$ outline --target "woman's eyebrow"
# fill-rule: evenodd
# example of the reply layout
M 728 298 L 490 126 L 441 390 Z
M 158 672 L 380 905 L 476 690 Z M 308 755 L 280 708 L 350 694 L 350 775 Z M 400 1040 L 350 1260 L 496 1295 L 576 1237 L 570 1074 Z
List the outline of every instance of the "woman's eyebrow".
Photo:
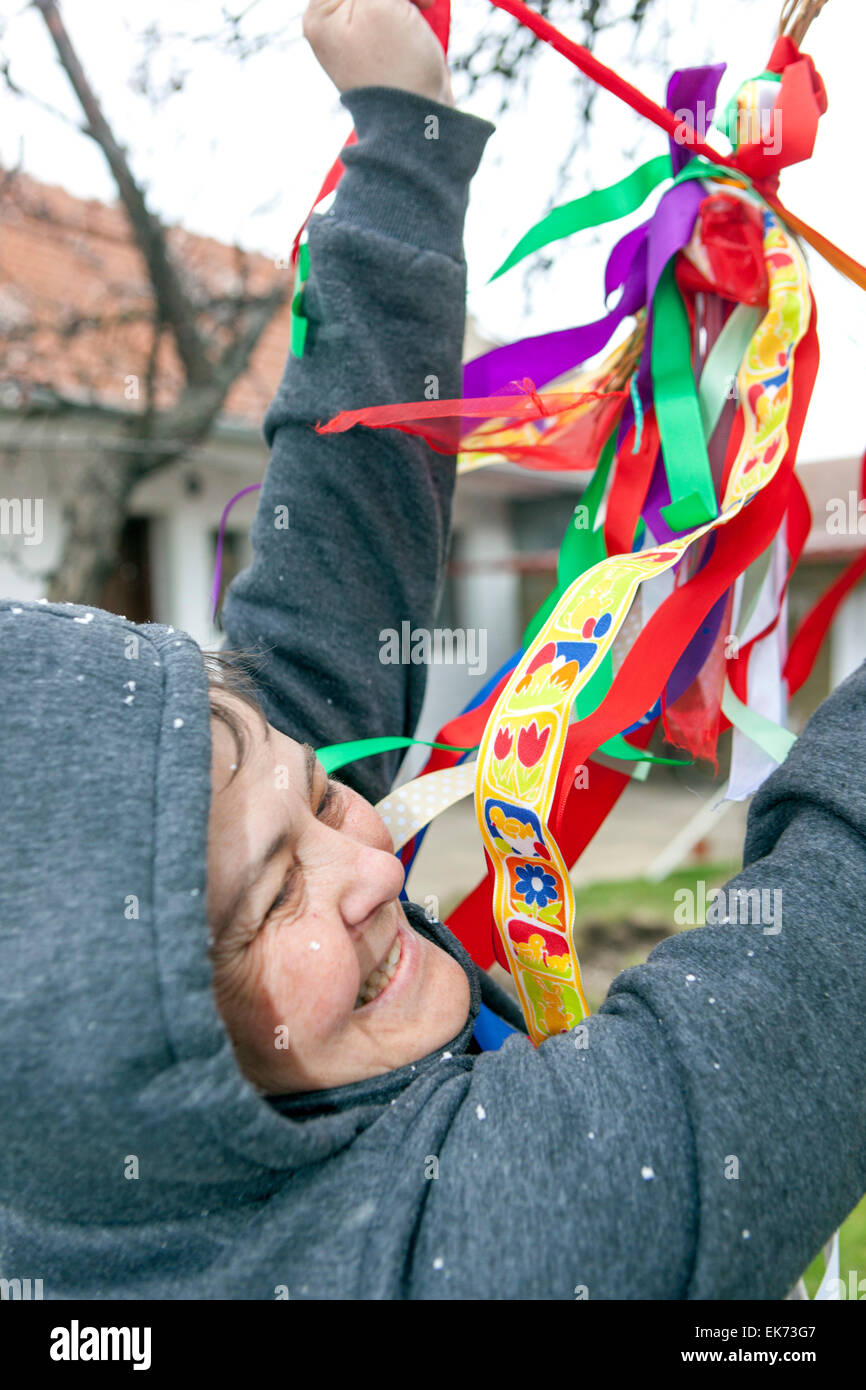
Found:
M 305 768 L 305 773 L 307 781 L 307 800 L 312 799 L 314 781 L 317 762 L 317 758 L 315 750 L 308 744 L 304 743 L 302 746 L 304 752 Z

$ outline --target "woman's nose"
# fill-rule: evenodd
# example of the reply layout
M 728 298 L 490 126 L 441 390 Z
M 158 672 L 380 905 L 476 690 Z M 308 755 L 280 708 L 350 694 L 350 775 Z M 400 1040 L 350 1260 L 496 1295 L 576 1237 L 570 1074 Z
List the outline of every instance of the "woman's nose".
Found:
M 336 881 L 341 915 L 348 926 L 360 926 L 379 909 L 398 898 L 406 875 L 403 865 L 394 853 L 343 837 L 338 875 Z

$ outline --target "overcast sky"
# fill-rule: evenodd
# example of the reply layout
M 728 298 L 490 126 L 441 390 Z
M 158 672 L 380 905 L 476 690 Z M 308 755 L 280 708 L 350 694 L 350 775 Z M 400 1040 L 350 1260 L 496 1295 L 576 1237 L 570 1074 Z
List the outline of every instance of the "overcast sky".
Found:
M 259 0 L 248 17 L 246 33 L 284 31 L 277 41 L 242 63 L 203 38 L 220 30 L 219 0 L 64 0 L 64 18 L 118 138 L 130 148 L 135 173 L 148 185 L 152 206 L 169 222 L 271 254 L 286 254 L 326 171 L 351 129 L 351 120 L 301 34 L 302 5 L 296 0 Z M 529 295 L 519 267 L 488 287 L 485 282 L 523 232 L 550 207 L 575 120 L 573 70 L 566 59 L 544 46 L 527 96 L 506 117 L 496 119 L 499 92 L 491 89 L 464 101 L 458 76 L 453 82 L 459 107 L 497 123 L 473 187 L 466 232 L 470 309 L 487 335 L 503 341 L 585 322 L 603 313 L 602 271 L 607 250 L 630 224 L 625 220 L 560 243 L 552 270 L 532 276 Z M 824 78 L 830 100 L 812 161 L 783 172 L 780 196 L 787 205 L 861 261 L 866 261 L 862 161 L 852 138 L 861 134 L 862 55 L 866 13 L 862 0 L 829 0 L 805 43 Z M 627 24 L 614 25 L 599 41 L 596 54 L 662 104 L 667 75 L 674 67 L 728 61 L 719 97 L 723 105 L 739 81 L 764 68 L 781 6 L 777 0 L 658 0 L 637 45 Z M 866 345 L 866 295 L 811 254 L 823 360 L 800 457 L 809 459 L 862 451 L 866 445 L 866 412 L 862 408 Z M 113 200 L 116 193 L 98 148 L 55 116 L 0 89 L 0 160 L 82 196 Z M 560 187 L 558 202 L 613 181 L 667 146 L 663 134 L 603 91 L 597 94 L 595 127 Z M 77 108 L 39 17 L 23 0 L 0 0 L 0 50 L 17 84 L 77 120 Z M 135 89 L 133 75 L 146 48 L 144 33 L 153 21 L 171 37 L 149 68 L 159 85 L 183 75 L 183 88 L 156 106 Z M 489 0 L 467 0 L 454 8 L 452 49 L 461 50 L 490 12 Z M 632 0 L 611 0 L 609 11 L 625 15 Z

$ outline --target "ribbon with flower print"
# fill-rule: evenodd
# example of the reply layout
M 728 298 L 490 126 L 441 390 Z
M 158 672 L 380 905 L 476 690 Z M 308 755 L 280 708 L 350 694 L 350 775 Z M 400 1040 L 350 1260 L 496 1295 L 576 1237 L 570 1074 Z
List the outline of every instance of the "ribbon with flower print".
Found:
M 809 327 L 811 301 L 805 264 L 796 244 L 772 213 L 764 216 L 764 251 L 769 287 L 768 309 L 751 340 L 737 378 L 743 417 L 743 435 L 727 479 L 719 516 L 663 545 L 603 559 L 573 582 L 527 650 L 501 694 L 484 730 L 477 763 L 476 816 L 494 874 L 493 907 L 495 920 L 534 1043 L 573 1027 L 588 1013 L 573 941 L 574 897 L 567 868 L 549 825 L 571 710 L 620 630 L 641 582 L 677 565 L 698 539 L 731 521 L 754 495 L 769 484 L 787 453 L 787 421 L 792 398 L 795 350 Z

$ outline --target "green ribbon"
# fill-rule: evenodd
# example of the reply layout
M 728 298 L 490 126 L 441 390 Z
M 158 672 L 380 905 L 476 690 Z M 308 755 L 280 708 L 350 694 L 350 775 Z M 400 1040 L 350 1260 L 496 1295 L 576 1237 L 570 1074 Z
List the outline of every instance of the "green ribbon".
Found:
M 605 444 L 590 483 L 584 491 L 563 538 L 559 552 L 557 570 L 557 597 L 561 597 L 577 578 L 606 557 L 606 550 L 603 529 L 597 526 L 597 515 L 605 490 L 616 450 L 616 431 L 613 431 Z M 577 526 L 578 510 L 585 525 Z
M 299 358 L 303 356 L 308 325 L 303 306 L 304 289 L 308 278 L 310 265 L 309 246 L 307 241 L 300 243 L 294 293 L 291 305 L 291 324 L 290 347 L 291 355 Z
M 672 256 L 661 274 L 653 300 L 653 328 L 651 354 L 653 398 L 665 469 L 673 501 L 661 509 L 661 514 L 673 532 L 690 530 L 717 517 L 718 511 L 692 366 L 691 334 L 687 314 L 675 282 L 674 258 Z
M 614 454 L 615 431 L 608 440 L 591 482 L 583 494 L 582 505 L 588 508 L 588 527 L 578 532 L 570 522 L 560 552 L 560 579 L 566 586 L 596 560 L 592 556 L 598 552 L 597 558 L 604 558 L 604 540 L 601 531 L 596 538 L 591 530 Z M 391 750 L 416 744 L 448 751 L 473 752 L 479 745 L 465 748 L 433 743 L 401 736 L 389 736 L 351 741 L 317 750 L 318 756 L 328 774 L 355 760 Z M 522 643 L 526 647 L 540 629 L 560 598 L 559 582 L 529 624 Z
M 490 283 L 527 256 L 553 242 L 585 229 L 622 218 L 637 210 L 659 184 L 673 175 L 670 153 L 654 157 L 614 184 L 571 201 L 554 209 L 537 223 L 522 237 L 502 264 L 489 279 Z
M 566 589 L 581 574 L 605 556 L 603 533 L 595 530 L 595 521 L 615 451 L 615 432 L 608 438 L 590 482 L 584 490 L 566 529 L 560 548 L 557 567 L 557 580 L 553 589 L 530 620 L 523 635 L 522 644 L 526 650 L 549 618 Z M 579 511 L 585 525 L 577 526 L 576 518 Z
M 576 232 L 617 220 L 637 210 L 655 188 L 672 176 L 670 154 L 653 157 L 614 185 L 597 190 L 554 209 L 527 231 L 486 283 L 490 283 L 527 256 Z M 690 179 L 714 176 L 745 182 L 752 197 L 763 204 L 764 200 L 755 192 L 750 177 L 726 166 L 715 164 L 695 155 L 673 179 L 673 186 Z
M 489 279 L 490 283 L 529 255 L 569 235 L 617 220 L 637 210 L 655 188 L 673 176 L 670 155 L 665 153 L 647 161 L 615 184 L 590 193 L 554 209 L 528 230 Z M 752 197 L 763 204 L 764 200 L 756 193 L 748 176 L 726 166 L 714 164 L 702 157 L 694 156 L 672 180 L 673 186 L 690 179 L 714 176 L 745 182 Z
M 638 371 L 634 371 L 629 380 L 630 397 L 635 420 L 635 438 L 631 454 L 637 454 L 640 448 L 643 434 L 644 416 L 642 403 L 637 384 Z
M 729 382 L 735 375 L 761 314 L 755 307 L 738 305 L 714 346 L 702 374 L 700 389 L 696 389 L 692 366 L 691 335 L 686 311 L 676 286 L 673 256 L 660 276 L 653 302 L 653 336 L 651 358 L 653 393 L 664 464 L 673 500 L 660 511 L 673 532 L 687 531 L 716 518 L 719 511 L 706 447 L 720 415 Z M 746 179 L 734 171 L 693 157 L 674 179 L 674 184 L 715 175 Z M 757 198 L 748 179 L 751 200 Z
M 345 742 L 317 749 L 317 755 L 328 775 L 334 772 L 345 765 L 358 759 L 397 749 L 419 744 L 430 748 L 467 753 L 475 751 L 480 746 L 461 747 L 420 740 L 402 736 L 383 736 Z
M 748 737 L 778 764 L 783 763 L 794 744 L 797 740 L 797 736 L 742 703 L 726 680 L 721 705 L 722 710 L 731 723 Z
M 737 304 L 721 331 L 708 356 L 701 375 L 698 393 L 698 401 L 704 437 L 708 444 L 718 423 L 731 383 L 736 381 L 737 372 L 762 315 L 762 310 L 756 306 Z

